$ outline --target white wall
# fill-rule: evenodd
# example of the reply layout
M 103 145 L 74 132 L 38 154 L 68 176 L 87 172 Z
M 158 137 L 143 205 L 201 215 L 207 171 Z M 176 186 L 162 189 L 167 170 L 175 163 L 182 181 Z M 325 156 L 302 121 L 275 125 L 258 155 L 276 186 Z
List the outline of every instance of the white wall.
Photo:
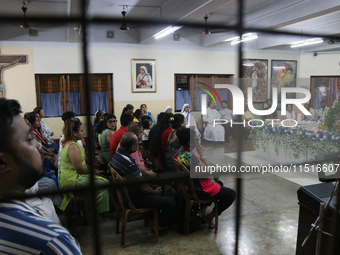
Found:
M 89 54 L 90 71 L 96 73 L 113 73 L 115 112 L 118 116 L 126 103 L 132 103 L 137 107 L 142 103 L 147 103 L 154 117 L 168 105 L 174 106 L 174 74 L 181 73 L 233 74 L 237 77 L 237 52 L 217 51 L 209 49 L 199 50 L 150 48 L 150 46 L 128 46 L 121 48 L 106 45 L 99 47 L 90 47 Z M 36 91 L 34 74 L 53 73 L 83 73 L 81 47 L 72 46 L 36 47 L 1 47 L 1 54 L 28 54 L 29 63 L 5 71 L 4 75 L 7 91 L 6 97 L 18 99 L 23 107 L 24 112 L 32 110 L 36 105 Z M 304 55 L 245 52 L 243 57 L 253 59 L 268 59 L 268 97 L 270 90 L 270 76 L 271 60 L 298 60 L 297 77 L 303 77 L 303 84 L 298 81 L 298 86 L 304 85 L 309 86 L 311 75 L 340 75 L 340 55 L 319 55 L 315 57 L 311 55 Z M 156 71 L 157 93 L 131 93 L 131 62 L 133 58 L 144 59 L 156 59 Z M 45 120 L 55 127 L 53 131 L 57 134 L 61 133 L 62 122 L 59 118 Z
M 89 55 L 90 71 L 94 73 L 113 73 L 114 91 L 114 102 L 127 101 L 174 100 L 174 73 L 196 73 L 219 74 L 232 74 L 237 75 L 237 53 L 224 51 L 184 50 L 176 50 L 128 48 L 90 48 Z M 80 48 L 61 48 L 34 47 L 34 69 L 35 73 L 78 73 L 82 71 L 81 60 Z M 156 59 L 156 71 L 157 93 L 131 93 L 131 59 Z M 243 58 L 268 59 L 269 67 L 268 74 L 270 78 L 270 64 L 272 59 L 280 59 L 295 60 L 299 61 L 299 55 L 275 54 L 245 53 Z

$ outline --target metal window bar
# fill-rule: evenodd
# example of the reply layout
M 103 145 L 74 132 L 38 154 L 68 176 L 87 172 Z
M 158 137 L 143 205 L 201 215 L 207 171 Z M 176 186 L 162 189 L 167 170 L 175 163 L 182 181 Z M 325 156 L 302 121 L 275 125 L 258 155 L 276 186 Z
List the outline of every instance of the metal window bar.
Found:
M 121 23 L 121 19 L 111 18 L 104 18 L 96 17 L 89 20 L 86 16 L 86 8 L 87 10 L 86 0 L 81 0 L 81 16 L 74 18 L 38 17 L 30 17 L 26 18 L 26 22 L 47 22 L 58 23 L 75 22 L 81 24 L 83 30 L 82 47 L 83 66 L 85 90 L 84 91 L 86 105 L 85 112 L 87 116 L 87 123 L 91 122 L 89 75 L 88 47 L 87 34 L 88 25 L 95 23 Z M 45 195 L 60 194 L 77 191 L 91 192 L 91 205 L 94 209 L 93 218 L 93 222 L 97 222 L 98 216 L 96 213 L 96 206 L 95 193 L 98 188 L 102 188 L 128 186 L 144 182 L 136 181 L 129 181 L 97 187 L 94 184 L 94 169 L 93 165 L 94 159 L 94 147 L 91 126 L 87 124 L 87 133 L 89 135 L 90 151 L 89 163 L 90 167 L 90 187 L 85 187 L 69 190 L 61 190 L 57 192 L 50 192 L 38 195 Z M 247 31 L 255 31 L 262 33 L 284 35 L 301 35 L 300 33 L 277 31 L 252 27 L 245 28 L 243 25 L 243 14 L 244 0 L 238 0 L 238 21 L 236 25 L 232 26 L 224 26 L 208 25 L 208 29 L 229 29 L 238 33 L 240 37 Z M 239 238 L 240 234 L 241 214 L 242 178 L 235 178 L 237 195 L 236 204 L 235 235 L 235 241 L 234 254 L 238 255 Z M 202 25 L 193 24 L 189 23 L 149 21 L 133 19 L 129 19 L 129 24 L 150 25 L 176 25 L 191 28 L 202 28 Z M 100 234 L 97 224 L 93 224 L 94 250 L 96 254 L 101 255 Z M 237 135 L 237 169 L 240 169 L 242 156 L 242 139 L 240 135 L 243 129 L 236 129 Z M 181 176 L 171 173 L 161 177 L 157 177 L 152 180 L 148 179 L 148 183 L 158 182 L 161 180 L 177 180 L 187 178 L 187 176 Z M 238 76 L 242 78 L 242 66 L 243 46 L 241 41 L 238 47 Z M 0 19 L 0 23 L 8 23 L 18 21 L 22 21 L 22 16 L 15 16 L 3 15 Z M 35 195 L 15 196 L 0 199 L 0 202 L 10 199 L 20 199 L 24 198 L 35 197 Z M 340 228 L 338 227 L 340 224 L 335 214 L 337 227 L 335 231 L 335 237 L 339 235 Z M 303 36 L 319 36 L 321 35 L 304 33 Z M 318 161 L 307 161 L 300 164 L 311 163 L 321 163 Z M 334 251 L 337 251 L 338 245 L 334 242 Z M 332 36 L 333 39 L 340 39 L 340 36 Z M 239 85 L 241 91 L 243 85 L 241 81 Z M 340 189 L 338 189 L 337 199 L 340 199 L 339 195 Z M 330 37 L 322 36 L 322 37 L 330 39 Z M 240 116 L 238 116 L 238 121 L 240 121 Z

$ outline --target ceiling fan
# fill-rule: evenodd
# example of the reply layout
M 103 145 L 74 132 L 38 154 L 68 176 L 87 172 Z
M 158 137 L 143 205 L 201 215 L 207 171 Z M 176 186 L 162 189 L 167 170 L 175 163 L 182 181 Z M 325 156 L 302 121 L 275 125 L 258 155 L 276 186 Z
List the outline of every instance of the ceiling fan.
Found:
M 329 46 L 330 45 L 335 44 L 335 43 L 340 42 L 340 40 L 336 40 L 332 38 L 328 41 Z
M 32 27 L 26 20 L 26 13 L 28 9 L 27 6 L 29 5 L 24 2 L 26 1 L 23 1 L 22 4 L 21 10 L 23 11 L 24 15 L 23 23 L 20 26 L 20 28 L 24 29 L 37 30 L 43 31 L 46 29 L 35 28 L 37 27 Z
M 207 35 L 217 33 L 225 33 L 229 31 L 226 30 L 214 31 L 210 31 L 208 28 L 207 21 L 209 17 L 209 16 L 207 13 L 204 17 L 205 24 L 205 28 L 202 32 L 203 35 Z
M 129 28 L 125 22 L 125 16 L 127 12 L 125 10 L 125 6 L 123 6 L 123 11 L 121 12 L 123 16 L 123 23 L 120 28 L 120 30 L 124 30 L 125 31 L 129 30 Z

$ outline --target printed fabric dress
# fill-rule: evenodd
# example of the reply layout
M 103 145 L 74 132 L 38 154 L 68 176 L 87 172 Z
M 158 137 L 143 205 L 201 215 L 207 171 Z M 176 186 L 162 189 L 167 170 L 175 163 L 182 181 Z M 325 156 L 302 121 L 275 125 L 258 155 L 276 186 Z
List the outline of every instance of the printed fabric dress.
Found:
M 206 178 L 198 179 L 193 179 L 194 185 L 198 196 L 203 193 L 206 193 L 210 195 L 210 197 L 213 197 L 220 191 L 221 187 L 219 183 L 215 182 L 214 178 L 210 177 Z M 190 169 L 190 165 L 196 166 L 199 164 L 200 160 L 197 156 L 189 151 L 179 151 L 179 152 L 175 154 L 174 158 L 176 159 L 183 164 L 189 169 Z
M 82 165 L 86 168 L 85 153 L 77 142 L 73 142 L 63 147 L 60 153 L 61 162 L 59 180 L 60 188 L 65 189 L 77 188 L 78 187 L 89 184 L 90 179 L 90 175 L 86 174 L 79 174 L 74 168 L 68 154 L 68 149 L 71 144 L 76 144 L 80 150 L 81 154 Z M 109 211 L 109 193 L 107 189 L 102 189 L 97 192 L 97 208 L 99 213 Z M 74 196 L 72 192 L 65 194 L 61 206 L 60 204 L 60 209 L 64 211 L 69 203 Z M 98 185 L 104 185 L 109 183 L 107 179 L 99 176 L 95 176 L 95 183 Z

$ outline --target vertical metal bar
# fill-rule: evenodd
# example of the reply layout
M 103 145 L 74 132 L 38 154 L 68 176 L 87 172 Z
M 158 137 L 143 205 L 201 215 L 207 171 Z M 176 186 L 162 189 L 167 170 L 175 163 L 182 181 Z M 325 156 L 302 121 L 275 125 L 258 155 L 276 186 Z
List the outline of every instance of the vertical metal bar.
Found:
M 236 204 L 236 208 L 235 231 L 235 250 L 234 255 L 238 255 L 239 238 L 240 234 L 241 214 L 241 207 L 242 185 L 242 180 L 239 176 L 236 180 L 236 189 L 237 195 Z M 242 136 L 244 129 L 236 128 L 237 142 L 237 169 L 240 169 L 241 165 L 242 141 Z M 238 3 L 239 4 L 238 9 L 238 26 L 237 31 L 241 40 L 244 32 L 243 23 L 243 0 L 239 0 Z M 239 81 L 240 89 L 243 90 L 242 77 L 242 63 L 243 53 L 242 48 L 243 44 L 241 41 L 238 48 L 238 77 Z M 238 116 L 236 121 L 240 122 L 242 116 Z
M 83 29 L 83 35 L 82 42 L 83 44 L 82 49 L 83 63 L 84 77 L 85 91 L 84 89 L 85 95 L 85 110 L 87 122 L 87 130 L 89 141 L 88 139 L 89 151 L 89 156 L 88 161 L 90 168 L 90 185 L 91 203 L 91 207 L 93 210 L 93 228 L 94 248 L 95 254 L 99 255 L 101 254 L 100 239 L 100 234 L 97 223 L 98 221 L 97 209 L 96 196 L 96 191 L 94 175 L 94 152 L 93 133 L 91 127 L 91 106 L 90 89 L 88 77 L 89 70 L 88 65 L 87 53 L 88 49 L 87 38 L 87 24 L 88 22 L 86 18 L 86 0 L 81 0 L 81 9 L 82 13 L 81 22 Z
M 320 255 L 321 247 L 322 230 L 323 226 L 323 218 L 325 206 L 325 203 L 320 203 L 319 210 L 319 217 L 320 221 L 319 225 L 317 229 L 317 233 L 316 248 L 315 255 Z

